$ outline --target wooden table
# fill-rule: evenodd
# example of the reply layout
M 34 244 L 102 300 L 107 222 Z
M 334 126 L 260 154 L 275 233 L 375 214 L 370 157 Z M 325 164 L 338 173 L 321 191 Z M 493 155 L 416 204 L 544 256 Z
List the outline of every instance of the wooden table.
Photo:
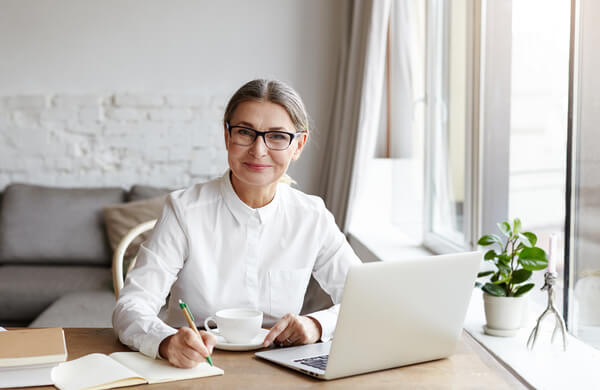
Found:
M 499 363 L 467 333 L 463 332 L 455 354 L 445 359 L 329 381 L 322 381 L 265 361 L 254 356 L 254 352 L 231 352 L 215 350 L 213 357 L 214 364 L 225 370 L 225 375 L 152 385 L 143 385 L 144 389 L 157 388 L 188 389 L 195 388 L 218 389 L 240 389 L 269 388 L 278 389 L 311 388 L 342 389 L 356 388 L 399 389 L 437 389 L 444 388 L 463 389 L 467 388 L 505 389 L 526 388 L 521 382 Z M 108 353 L 130 350 L 119 342 L 111 329 L 99 329 L 84 328 L 80 329 L 65 329 L 65 334 L 69 361 L 93 352 Z M 52 386 L 28 388 L 29 389 L 56 389 Z

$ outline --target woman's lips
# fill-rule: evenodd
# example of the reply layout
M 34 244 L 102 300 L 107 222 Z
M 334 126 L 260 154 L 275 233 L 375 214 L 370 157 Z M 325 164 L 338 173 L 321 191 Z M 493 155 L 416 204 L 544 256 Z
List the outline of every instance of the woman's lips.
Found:
M 262 171 L 272 166 L 264 164 L 260 164 L 250 163 L 247 162 L 243 164 L 248 168 L 255 171 Z

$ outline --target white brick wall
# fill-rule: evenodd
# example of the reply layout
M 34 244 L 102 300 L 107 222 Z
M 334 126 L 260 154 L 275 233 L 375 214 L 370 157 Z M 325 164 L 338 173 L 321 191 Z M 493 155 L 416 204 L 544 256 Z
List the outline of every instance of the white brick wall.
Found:
M 8 96 L 3 98 L 4 102 L 4 106 L 10 109 L 41 109 L 47 106 L 48 101 L 46 96 L 36 95 L 19 95 L 17 96 Z
M 163 96 L 154 95 L 134 94 L 129 94 L 127 93 L 123 94 L 119 93 L 114 95 L 113 101 L 116 106 L 123 107 L 145 108 L 150 107 L 158 107 L 163 106 L 165 100 Z
M 107 95 L 92 94 L 78 95 L 61 94 L 51 95 L 25 95 L 0 97 L 0 190 L 13 181 L 60 186 L 121 186 L 127 188 L 134 184 L 144 184 L 173 187 L 184 186 L 222 174 L 227 166 L 221 123 L 226 97 L 195 95 L 166 95 L 131 93 L 116 93 Z

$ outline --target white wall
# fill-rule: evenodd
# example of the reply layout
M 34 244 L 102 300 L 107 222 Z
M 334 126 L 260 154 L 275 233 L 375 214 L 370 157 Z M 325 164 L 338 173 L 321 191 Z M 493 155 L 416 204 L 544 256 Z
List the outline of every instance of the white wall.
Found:
M 102 130 L 106 121 L 127 124 L 127 120 L 104 115 L 103 111 L 117 105 L 114 96 L 133 94 L 141 98 L 159 96 L 161 104 L 155 104 L 154 108 L 171 109 L 166 96 L 198 96 L 213 105 L 199 107 L 211 121 L 219 119 L 216 111 L 243 82 L 256 77 L 277 78 L 288 82 L 297 89 L 304 99 L 315 128 L 310 146 L 301 160 L 289 171 L 303 190 L 314 193 L 318 191 L 319 175 L 333 95 L 339 50 L 342 0 L 180 1 L 107 0 L 103 1 L 75 0 L 0 0 L 0 95 L 5 97 L 0 104 L 0 144 L 0 155 L 20 154 L 21 165 L 11 168 L 11 160 L 0 158 L 0 189 L 12 180 L 38 182 L 47 178 L 46 182 L 69 185 L 76 181 L 84 185 L 93 185 L 84 179 L 73 156 L 59 164 L 54 160 L 28 164 L 29 156 L 49 154 L 35 148 L 11 145 L 5 139 L 22 137 L 23 123 L 17 124 L 18 119 L 29 115 L 27 138 L 50 137 L 48 115 L 68 143 L 78 138 L 67 131 L 68 123 L 63 114 L 44 114 L 58 109 L 55 103 L 59 96 L 77 96 L 81 103 L 81 95 L 99 98 L 100 118 L 95 121 L 99 129 L 90 135 L 109 145 L 119 135 Z M 129 186 L 131 181 L 170 185 L 180 183 L 171 176 L 179 173 L 158 168 L 147 172 L 147 177 L 119 175 L 118 168 L 105 170 L 95 167 L 104 184 Z M 204 131 L 208 138 L 219 127 L 212 122 L 200 129 L 197 122 L 187 122 L 194 125 L 183 131 Z M 162 136 L 150 137 L 150 142 L 170 143 L 169 134 L 162 129 Z M 44 102 L 32 107 L 21 99 L 22 94 Z M 141 129 L 145 122 L 154 122 L 149 114 L 143 110 L 142 123 L 137 123 Z M 190 174 L 185 172 L 190 180 L 211 174 Z M 131 163 L 147 166 L 148 162 L 141 158 Z M 37 146 L 57 148 L 51 141 Z M 223 160 L 215 156 L 214 165 Z M 162 161 L 163 168 L 169 161 Z

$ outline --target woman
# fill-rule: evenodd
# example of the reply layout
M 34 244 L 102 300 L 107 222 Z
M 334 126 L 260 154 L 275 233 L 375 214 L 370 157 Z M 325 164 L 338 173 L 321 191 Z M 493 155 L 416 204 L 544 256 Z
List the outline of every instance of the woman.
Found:
M 171 193 L 150 239 L 141 246 L 136 266 L 128 275 L 113 314 L 113 326 L 122 342 L 152 357 L 160 356 L 177 367 L 193 367 L 211 353 L 217 339 L 202 330 L 199 337 L 187 326 L 178 305 L 179 298 L 185 301 L 193 311 L 196 320 L 201 321 L 221 309 L 233 307 L 250 307 L 264 312 L 263 326 L 272 327 L 264 341 L 265 346 L 275 343 L 286 346 L 312 343 L 331 338 L 335 327 L 339 305 L 303 316 L 298 316 L 311 273 L 335 303 L 340 303 L 347 271 L 351 265 L 360 263 L 320 198 L 304 194 L 283 183 L 290 162 L 299 158 L 309 138 L 308 118 L 303 103 L 295 91 L 279 81 L 253 80 L 241 87 L 229 101 L 224 117 L 224 135 L 230 169 L 222 178 Z M 170 292 L 166 323 L 156 316 Z

